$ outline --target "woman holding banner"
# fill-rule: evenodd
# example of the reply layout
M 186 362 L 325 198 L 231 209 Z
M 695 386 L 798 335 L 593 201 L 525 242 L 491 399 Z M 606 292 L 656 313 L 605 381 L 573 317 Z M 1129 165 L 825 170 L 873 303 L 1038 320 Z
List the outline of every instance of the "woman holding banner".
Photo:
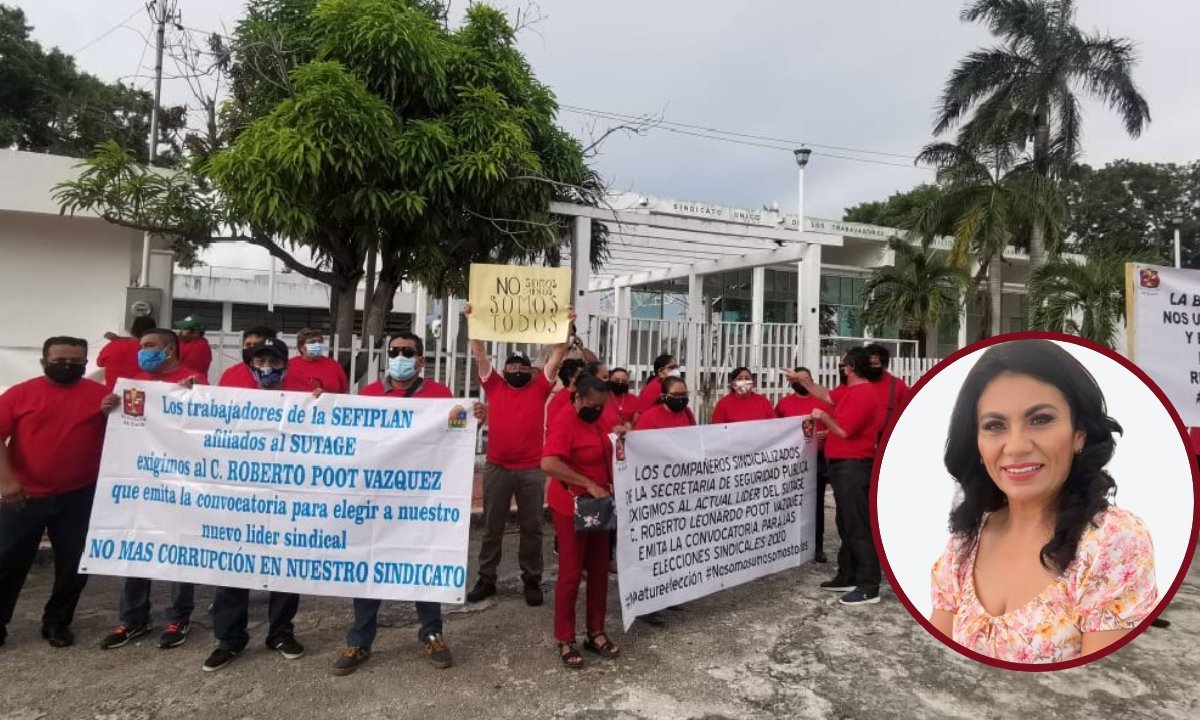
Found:
M 717 402 L 712 418 L 712 424 L 719 424 L 772 419 L 776 419 L 776 413 L 767 397 L 754 392 L 755 383 L 751 371 L 745 367 L 739 367 L 730 372 L 730 393 Z
M 570 669 L 582 668 L 583 660 L 576 646 L 576 607 L 582 572 L 587 571 L 586 616 L 587 634 L 583 647 L 603 657 L 614 658 L 620 652 L 604 632 L 608 588 L 609 556 L 609 531 L 580 532 L 575 529 L 575 498 L 586 495 L 598 498 L 610 496 L 612 491 L 612 443 L 598 423 L 609 398 L 608 386 L 596 377 L 587 375 L 578 378 L 572 412 L 563 412 L 548 429 L 540 468 L 551 477 L 547 496 L 558 543 L 559 574 L 555 592 L 555 635 L 561 660 Z

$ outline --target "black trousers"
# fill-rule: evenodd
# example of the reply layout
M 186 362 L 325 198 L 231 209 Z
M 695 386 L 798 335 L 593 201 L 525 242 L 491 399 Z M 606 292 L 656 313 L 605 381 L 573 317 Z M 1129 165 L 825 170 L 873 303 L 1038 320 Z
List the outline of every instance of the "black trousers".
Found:
M 817 494 L 815 512 L 815 540 L 814 549 L 817 554 L 823 553 L 823 545 L 825 529 L 825 499 L 828 482 L 828 463 L 823 452 L 819 452 L 817 460 Z
M 837 508 L 837 523 L 842 542 L 838 558 L 838 576 L 859 589 L 869 592 L 877 592 L 881 581 L 881 569 L 874 545 L 869 508 L 870 479 L 873 460 L 830 460 L 829 482 L 833 486 Z
M 86 539 L 95 487 L 90 487 L 50 497 L 26 499 L 20 507 L 0 506 L 0 640 L 7 636 L 6 627 L 13 617 L 16 602 L 36 555 L 43 534 L 48 532 L 54 556 L 55 578 L 51 594 L 43 609 L 42 626 L 69 626 L 73 620 L 77 605 L 89 577 L 77 572 Z
M 235 652 L 240 652 L 249 642 L 248 626 L 249 589 L 220 587 L 215 590 L 213 605 L 213 629 L 219 647 Z M 293 620 L 298 609 L 299 595 L 291 593 L 270 592 L 268 603 L 268 616 L 269 628 L 266 638 L 268 642 L 284 633 L 291 633 L 293 629 Z

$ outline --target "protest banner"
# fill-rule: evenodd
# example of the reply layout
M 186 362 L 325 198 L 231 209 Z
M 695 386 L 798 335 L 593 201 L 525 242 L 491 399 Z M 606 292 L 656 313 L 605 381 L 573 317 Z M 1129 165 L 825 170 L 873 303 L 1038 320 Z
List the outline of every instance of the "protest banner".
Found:
M 1129 263 L 1126 267 L 1127 355 L 1154 380 L 1174 405 L 1185 425 L 1200 426 L 1200 272 L 1188 270 Z
M 617 547 L 618 577 L 624 626 L 627 630 L 637 617 L 795 566 L 812 559 L 815 550 L 816 448 L 811 417 L 631 432 L 615 448 L 615 498 L 618 514 Z
M 571 269 L 481 264 L 472 264 L 470 268 L 469 299 L 472 309 L 468 324 L 468 335 L 471 339 L 539 344 L 563 343 L 568 337 L 571 281 Z
M 80 572 L 320 595 L 461 603 L 465 592 L 470 504 L 474 472 L 475 422 L 464 400 L 368 398 L 327 393 L 316 399 L 308 394 L 198 386 L 191 391 L 174 384 L 121 380 L 114 389 L 123 402 L 110 414 L 89 531 Z

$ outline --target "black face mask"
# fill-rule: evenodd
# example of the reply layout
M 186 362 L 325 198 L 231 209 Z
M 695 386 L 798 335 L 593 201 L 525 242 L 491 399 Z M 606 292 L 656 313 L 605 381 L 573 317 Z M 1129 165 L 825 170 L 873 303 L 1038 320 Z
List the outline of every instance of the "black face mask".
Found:
M 86 364 L 60 363 L 47 363 L 44 369 L 45 375 L 52 381 L 58 384 L 65 385 L 71 385 L 79 381 L 84 375 L 86 368 Z
M 808 396 L 810 393 L 804 386 L 799 383 L 793 383 L 791 386 L 795 393 L 801 396 Z
M 626 394 L 629 388 L 628 383 L 609 381 L 608 385 L 612 394 L 620 396 Z
M 532 377 L 531 373 L 527 372 L 504 372 L 503 376 L 508 385 L 514 388 L 521 388 L 525 386 L 531 381 Z
M 671 396 L 666 396 L 664 400 L 664 404 L 671 412 L 678 413 L 683 411 L 688 406 L 689 398 L 685 396 L 681 397 Z
M 596 422 L 601 416 L 603 409 L 598 407 L 583 407 L 577 411 L 579 418 L 585 422 L 590 423 Z
M 844 370 L 839 369 L 839 378 L 840 384 L 844 385 L 848 383 L 848 379 Z
M 883 378 L 885 370 L 882 366 L 879 367 L 869 366 L 865 373 L 865 378 L 871 382 L 877 382 Z

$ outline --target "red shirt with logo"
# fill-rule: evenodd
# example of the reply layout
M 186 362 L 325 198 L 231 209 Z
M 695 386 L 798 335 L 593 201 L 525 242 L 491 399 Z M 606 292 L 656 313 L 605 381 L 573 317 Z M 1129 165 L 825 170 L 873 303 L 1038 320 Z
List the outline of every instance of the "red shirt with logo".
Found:
M 207 376 L 211 366 L 213 357 L 210 345 L 206 339 L 199 337 L 194 339 L 186 341 L 181 340 L 179 344 L 179 358 L 181 364 Z
M 874 459 L 876 443 L 883 416 L 878 403 L 876 392 L 870 383 L 840 386 L 830 393 L 835 405 L 831 414 L 834 421 L 848 435 L 845 439 L 830 431 L 825 442 L 825 454 L 828 459 Z
M 640 414 L 634 427 L 635 430 L 642 430 L 665 429 L 694 426 L 696 423 L 695 418 L 690 408 L 685 408 L 680 413 L 673 412 L 662 403 L 658 403 L 645 410 Z
M 545 443 L 542 452 L 542 457 L 559 457 L 573 470 L 612 492 L 611 460 L 613 448 L 607 433 L 597 423 L 586 423 L 574 413 L 562 413 L 548 429 Z M 567 484 L 552 478 L 548 485 L 547 502 L 554 511 L 566 515 L 574 515 L 574 496 L 586 494 L 585 488 Z
M 393 388 L 388 378 L 367 385 L 360 391 L 359 396 L 386 397 L 404 398 L 408 397 L 434 399 L 449 398 L 455 397 L 447 386 L 432 380 L 422 380 L 420 386 L 410 395 L 406 394 L 408 389 Z
M 345 394 L 349 392 L 349 383 L 348 378 L 340 363 L 333 359 L 325 356 L 311 359 L 297 356 L 289 360 L 288 373 L 304 383 L 309 390 L 320 389 L 326 392 Z
M 519 389 L 510 387 L 501 374 L 493 370 L 486 378 L 481 378 L 481 386 L 487 395 L 489 409 L 487 455 L 487 461 L 508 470 L 527 470 L 539 468 L 542 454 L 541 440 L 545 429 L 546 405 L 552 386 L 543 372 L 535 370 L 528 384 Z
M 133 378 L 142 372 L 138 364 L 137 358 L 140 347 L 140 340 L 133 338 L 120 338 L 110 341 L 102 348 L 96 359 L 96 365 L 105 369 L 105 384 L 110 393 L 118 379 L 125 378 Z
M 180 365 L 172 371 L 160 374 L 154 374 L 147 372 L 141 372 L 132 379 L 138 380 L 145 380 L 175 383 L 177 384 L 185 381 L 190 378 L 194 378 L 194 383 L 201 385 L 209 385 L 206 375 L 186 366 Z
M 68 386 L 57 384 L 45 377 L 38 377 L 13 386 L 0 396 L 0 443 L 8 440 L 8 455 L 15 478 L 30 498 L 55 496 L 88 487 L 97 481 L 107 418 L 99 406 L 109 392 L 105 385 L 84 379 Z
M 711 420 L 712 424 L 732 423 L 759 420 L 776 419 L 776 413 L 769 400 L 764 396 L 754 392 L 750 392 L 743 395 L 731 393 L 720 399 L 717 403 Z

